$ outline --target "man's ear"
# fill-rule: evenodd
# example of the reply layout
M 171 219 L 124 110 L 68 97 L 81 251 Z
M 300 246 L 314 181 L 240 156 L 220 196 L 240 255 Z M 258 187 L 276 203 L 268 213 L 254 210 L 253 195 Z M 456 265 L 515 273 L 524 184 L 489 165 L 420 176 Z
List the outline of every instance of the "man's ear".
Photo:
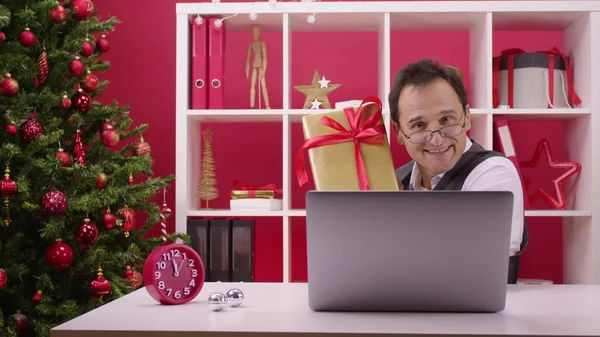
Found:
M 467 104 L 465 108 L 465 130 L 467 131 L 471 129 L 471 123 L 470 119 L 471 115 L 470 112 L 470 108 L 468 104 Z
M 396 137 L 397 144 L 404 145 L 405 138 L 400 130 L 399 124 L 395 121 L 392 121 L 393 128 L 393 132 Z

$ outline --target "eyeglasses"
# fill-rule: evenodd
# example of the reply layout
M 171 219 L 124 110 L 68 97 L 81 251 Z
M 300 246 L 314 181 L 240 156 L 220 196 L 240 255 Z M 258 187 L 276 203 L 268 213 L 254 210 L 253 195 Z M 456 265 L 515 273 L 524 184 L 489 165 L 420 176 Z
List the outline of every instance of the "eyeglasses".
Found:
M 427 130 L 415 132 L 410 135 L 406 135 L 402 129 L 400 128 L 401 131 L 406 138 L 410 140 L 411 143 L 415 144 L 419 144 L 428 143 L 433 137 L 434 133 L 439 133 L 441 137 L 446 138 L 451 138 L 461 134 L 466 124 L 466 121 L 461 124 L 457 124 L 446 126 L 434 131 Z

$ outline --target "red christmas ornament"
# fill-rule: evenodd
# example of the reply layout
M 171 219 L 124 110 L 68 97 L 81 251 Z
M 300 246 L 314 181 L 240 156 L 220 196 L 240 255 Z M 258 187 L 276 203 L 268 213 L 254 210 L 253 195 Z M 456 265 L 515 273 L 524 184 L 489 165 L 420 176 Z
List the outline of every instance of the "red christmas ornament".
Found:
M 96 47 L 100 52 L 105 53 L 109 51 L 110 51 L 110 45 L 105 35 L 101 35 L 101 36 L 96 42 Z
M 27 27 L 20 33 L 19 40 L 22 45 L 26 47 L 30 47 L 34 46 L 37 41 L 37 39 L 34 33 Z
M 137 271 L 133 271 L 133 275 L 132 278 L 129 279 L 134 289 L 136 289 L 143 285 L 143 277 L 141 273 Z
M 6 285 L 7 281 L 7 275 L 5 271 L 1 268 L 0 269 L 0 288 L 4 287 Z
M 18 128 L 14 122 L 10 122 L 10 124 L 8 124 L 6 128 L 6 132 L 10 135 L 16 135 L 18 131 Z
M 81 130 L 78 129 L 76 132 L 75 141 L 74 153 L 76 157 L 77 162 L 81 165 L 85 165 L 85 151 L 81 138 Z
M 130 175 L 128 179 L 128 183 L 129 185 L 133 185 L 134 183 L 134 179 L 132 175 Z
M 124 271 L 124 276 L 126 279 L 130 279 L 132 278 L 134 274 L 132 269 L 131 266 L 128 265 L 126 268 L 125 273 Z
M 68 201 L 66 196 L 63 192 L 53 189 L 45 193 L 42 198 L 41 205 L 41 210 L 46 214 L 54 216 L 61 215 L 65 213 L 68 207 Z
M 141 137 L 139 142 L 136 145 L 134 151 L 137 156 L 144 156 L 149 155 L 151 151 L 151 147 L 150 146 L 147 142 L 144 141 L 143 137 Z
M 1 179 L 0 182 L 0 196 L 3 200 L 5 202 L 18 191 L 18 187 L 15 181 L 13 181 L 10 177 L 10 170 L 7 165 L 2 181 Z
M 92 101 L 90 96 L 81 89 L 78 89 L 78 90 L 73 96 L 71 99 L 72 105 L 70 106 L 74 109 L 73 110 L 77 112 L 84 113 L 88 112 L 92 105 Z
M 85 64 L 80 60 L 79 56 L 76 56 L 75 59 L 70 62 L 68 68 L 69 66 L 69 72 L 74 76 L 80 76 L 84 74 L 85 70 Z
M 99 79 L 93 74 L 88 71 L 88 73 L 80 84 L 82 89 L 87 92 L 90 93 L 94 92 L 98 88 L 99 84 Z
M 1 32 L 0 33 L 0 43 L 4 42 L 6 38 L 6 37 L 5 33 Z
M 88 0 L 73 0 L 70 4 L 73 19 L 77 21 L 82 21 L 90 18 L 93 14 L 94 7 L 92 1 Z
M 42 300 L 43 299 L 42 295 L 42 291 L 40 290 L 38 290 L 32 297 L 32 301 L 34 305 L 38 305 Z
M 113 129 L 109 129 L 102 132 L 102 136 L 101 140 L 104 145 L 108 147 L 112 147 L 116 146 L 119 142 L 120 140 L 120 136 L 118 132 Z
M 10 73 L 6 73 L 4 78 L 0 82 L 0 94 L 3 96 L 8 97 L 16 96 L 19 90 L 19 85 L 17 81 L 13 78 L 12 77 Z
M 101 127 L 101 131 L 105 131 L 111 129 L 113 129 L 114 128 L 112 124 L 111 124 L 109 120 L 104 121 Z
M 111 289 L 111 283 L 103 276 L 102 269 L 99 267 L 97 271 L 97 275 L 96 279 L 91 282 L 90 287 L 91 292 L 97 296 L 101 297 L 109 294 Z
M 67 153 L 61 148 L 58 148 L 55 156 L 58 161 L 59 161 L 61 166 L 66 167 L 70 166 L 72 164 L 72 160 L 71 156 Z
M 86 218 L 80 226 L 75 234 L 75 238 L 81 248 L 84 249 L 95 242 L 97 240 L 99 232 L 97 226 L 91 222 L 89 218 Z
M 121 220 L 117 220 L 119 228 L 124 232 L 125 237 L 129 237 L 129 231 L 135 228 L 135 211 L 127 205 L 124 206 L 117 211 L 117 214 L 121 216 Z
M 103 222 L 106 229 L 111 229 L 116 225 L 117 219 L 116 215 L 112 213 L 111 212 L 110 208 L 107 208 L 106 212 L 103 216 Z
M 106 174 L 104 172 L 100 172 L 102 173 L 99 173 L 96 179 L 96 185 L 98 189 L 102 189 L 107 186 L 108 182 L 108 178 Z
M 57 271 L 61 271 L 69 268 L 73 260 L 73 252 L 71 247 L 67 244 L 63 242 L 61 238 L 57 238 L 54 243 L 47 248 L 45 252 L 45 258 L 46 262 L 51 269 Z
M 66 96 L 68 95 L 63 95 L 63 97 L 61 101 L 61 106 L 64 108 L 70 108 L 71 106 L 71 100 Z
M 63 23 L 66 20 L 67 14 L 66 10 L 60 3 L 57 7 L 49 11 L 49 19 L 53 22 L 57 24 Z
M 48 55 L 45 48 L 44 48 L 38 59 L 38 73 L 34 78 L 34 84 L 36 88 L 40 85 L 45 83 L 47 79 L 49 71 L 48 59 Z
M 84 43 L 83 43 L 81 47 L 80 54 L 84 56 L 84 57 L 88 57 L 94 54 L 95 49 L 93 44 L 91 44 L 89 38 L 86 38 Z
M 42 135 L 43 133 L 43 128 L 40 123 L 36 120 L 32 118 L 32 119 L 27 120 L 21 129 L 22 129 L 22 136 L 24 140 L 28 141 L 32 141 L 36 139 Z
M 541 139 L 537 146 L 532 159 L 524 162 L 520 162 L 521 167 L 529 168 L 537 166 L 543 151 L 544 153 L 545 151 L 546 159 L 551 168 L 568 169 L 568 170 L 558 177 L 552 180 L 558 199 L 551 197 L 548 193 L 541 189 L 538 190 L 528 198 L 531 204 L 538 198 L 541 197 L 549 203 L 556 209 L 564 209 L 566 206 L 566 202 L 562 184 L 566 179 L 574 175 L 580 171 L 581 167 L 580 163 L 573 161 L 559 161 L 555 159 L 551 152 L 551 148 L 547 139 Z M 525 185 L 528 185 L 528 181 L 525 181 Z
M 11 315 L 10 318 L 14 320 L 16 324 L 16 329 L 19 334 L 21 334 L 28 330 L 29 324 L 28 318 L 24 315 L 22 314 L 20 310 L 17 310 L 15 314 Z

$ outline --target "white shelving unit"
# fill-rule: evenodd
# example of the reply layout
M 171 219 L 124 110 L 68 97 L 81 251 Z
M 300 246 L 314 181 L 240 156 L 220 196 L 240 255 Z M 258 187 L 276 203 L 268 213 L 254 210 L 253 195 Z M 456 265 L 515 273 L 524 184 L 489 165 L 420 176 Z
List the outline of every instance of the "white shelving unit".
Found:
M 583 164 L 576 186 L 565 187 L 570 210 L 554 210 L 526 211 L 528 217 L 563 217 L 563 246 L 564 282 L 574 284 L 600 284 L 600 220 L 597 215 L 600 208 L 599 183 L 593 176 L 600 168 L 600 140 L 594 132 L 600 130 L 600 65 L 592 60 L 600 60 L 600 1 L 475 1 L 353 2 L 284 2 L 270 3 L 266 1 L 251 3 L 177 3 L 176 8 L 177 21 L 176 108 L 176 231 L 186 232 L 186 217 L 191 216 L 274 216 L 283 218 L 284 283 L 290 280 L 290 253 L 289 234 L 290 218 L 305 216 L 305 210 L 290 209 L 291 187 L 294 182 L 291 161 L 293 153 L 290 148 L 290 122 L 299 121 L 302 116 L 315 110 L 291 110 L 291 58 L 292 32 L 379 31 L 379 69 L 372 69 L 379 73 L 379 95 L 383 102 L 387 102 L 392 73 L 390 66 L 390 32 L 396 30 L 470 30 L 470 69 L 472 120 L 472 136 L 485 147 L 492 148 L 493 117 L 506 115 L 513 119 L 565 120 L 569 158 Z M 189 22 L 197 15 L 226 15 L 239 14 L 226 21 L 228 31 L 249 30 L 252 25 L 259 24 L 263 30 L 281 31 L 283 36 L 283 110 L 188 110 L 189 82 Z M 281 122 L 283 130 L 283 211 L 270 212 L 204 211 L 195 209 L 194 188 L 199 180 L 196 173 L 200 163 L 200 122 Z M 573 57 L 575 87 L 583 102 L 579 109 L 496 110 L 492 108 L 492 35 L 493 30 L 562 30 L 564 38 L 562 52 Z M 384 107 L 385 122 L 389 134 L 390 124 L 388 109 Z M 307 17 L 316 12 L 316 22 L 308 24 Z M 250 19 L 251 13 L 258 14 L 255 21 Z

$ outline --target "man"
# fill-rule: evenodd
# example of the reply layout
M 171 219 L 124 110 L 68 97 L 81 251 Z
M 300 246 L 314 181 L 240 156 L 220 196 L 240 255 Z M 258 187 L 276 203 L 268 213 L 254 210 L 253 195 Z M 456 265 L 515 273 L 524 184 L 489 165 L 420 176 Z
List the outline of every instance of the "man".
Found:
M 489 151 L 467 137 L 466 133 L 471 127 L 467 94 L 457 69 L 447 66 L 440 66 L 427 58 L 408 65 L 398 72 L 389 96 L 390 113 L 399 143 L 404 144 L 413 161 L 397 169 L 396 173 L 402 189 L 417 190 L 460 190 L 467 191 L 508 190 L 514 194 L 514 200 L 510 246 L 510 257 L 520 254 L 524 228 L 523 191 L 519 175 L 513 163 L 500 153 Z M 518 258 L 510 258 L 509 283 L 516 283 L 516 273 L 518 269 Z

